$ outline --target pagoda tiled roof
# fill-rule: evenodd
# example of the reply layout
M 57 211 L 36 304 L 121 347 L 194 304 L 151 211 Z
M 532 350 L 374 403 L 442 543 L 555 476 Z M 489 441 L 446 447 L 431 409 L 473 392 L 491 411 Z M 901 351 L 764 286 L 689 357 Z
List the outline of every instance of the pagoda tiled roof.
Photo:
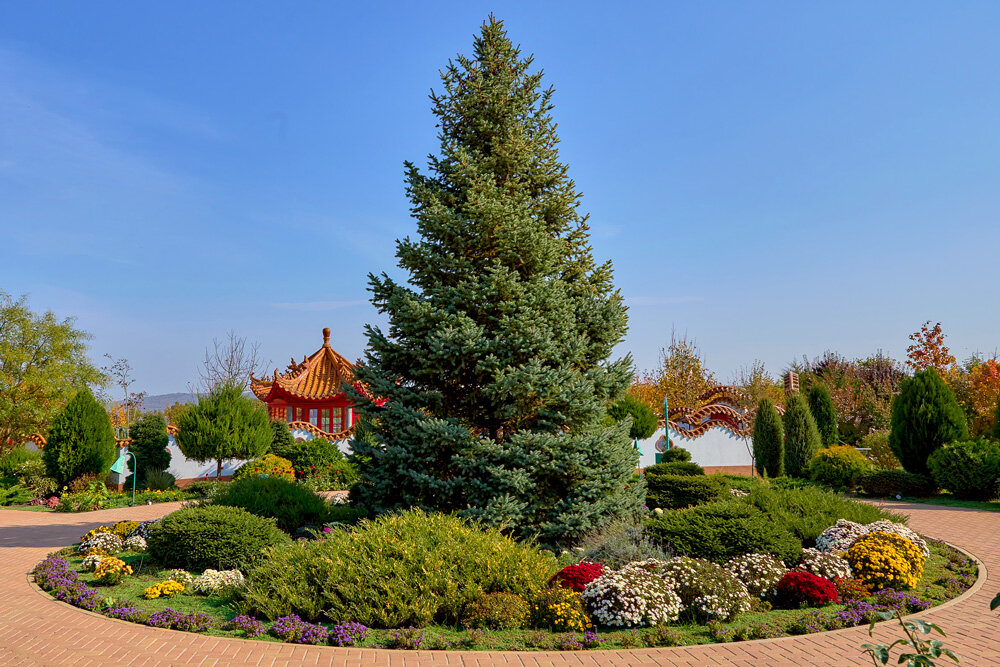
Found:
M 298 362 L 292 359 L 285 372 L 281 373 L 276 369 L 271 379 L 251 377 L 251 390 L 261 400 L 266 402 L 273 392 L 279 391 L 292 397 L 310 400 L 319 400 L 333 397 L 343 393 L 345 387 L 354 382 L 354 365 L 331 348 L 329 343 L 330 329 L 326 327 L 323 331 L 323 346 L 311 355 Z

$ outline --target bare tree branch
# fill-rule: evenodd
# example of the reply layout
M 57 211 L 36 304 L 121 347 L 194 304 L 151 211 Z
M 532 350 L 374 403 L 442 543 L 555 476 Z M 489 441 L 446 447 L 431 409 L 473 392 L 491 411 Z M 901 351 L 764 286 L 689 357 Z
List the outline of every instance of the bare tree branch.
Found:
M 229 330 L 222 341 L 213 338 L 212 351 L 206 348 L 204 361 L 199 372 L 201 388 L 207 393 L 219 385 L 230 383 L 240 387 L 244 393 L 249 390 L 251 375 L 258 376 L 265 374 L 271 361 L 263 361 L 259 352 L 260 345 L 259 341 L 248 342 L 246 337 L 240 336 L 233 330 Z

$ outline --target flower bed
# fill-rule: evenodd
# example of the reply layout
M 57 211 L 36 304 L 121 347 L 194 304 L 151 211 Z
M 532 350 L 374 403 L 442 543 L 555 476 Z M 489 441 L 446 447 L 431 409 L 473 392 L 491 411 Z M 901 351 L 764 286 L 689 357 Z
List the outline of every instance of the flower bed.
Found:
M 721 565 L 702 560 L 676 557 L 668 560 L 647 559 L 616 568 L 553 562 L 537 594 L 492 593 L 471 601 L 457 626 L 432 622 L 424 627 L 372 628 L 351 619 L 305 619 L 294 613 L 271 618 L 237 612 L 240 587 L 253 580 L 254 572 L 169 570 L 151 563 L 148 554 L 126 550 L 125 541 L 149 533 L 149 524 L 118 524 L 96 530 L 87 535 L 88 543 L 111 553 L 87 555 L 73 546 L 49 557 L 35 568 L 36 582 L 59 600 L 118 619 L 184 631 L 316 645 L 386 647 L 419 649 L 550 650 L 610 649 L 732 641 L 821 631 L 868 623 L 880 610 L 912 613 L 960 594 L 975 581 L 975 566 L 957 550 L 935 540 L 926 540 L 929 555 L 920 579 L 910 590 L 868 588 L 863 580 L 821 576 L 845 572 L 834 555 L 807 549 L 804 562 L 783 573 L 785 565 L 767 554 L 748 554 Z M 872 540 L 906 544 L 912 557 L 923 557 L 916 545 L 898 532 L 865 532 Z M 104 582 L 94 572 L 106 560 Z M 815 608 L 798 608 L 799 604 L 821 604 Z

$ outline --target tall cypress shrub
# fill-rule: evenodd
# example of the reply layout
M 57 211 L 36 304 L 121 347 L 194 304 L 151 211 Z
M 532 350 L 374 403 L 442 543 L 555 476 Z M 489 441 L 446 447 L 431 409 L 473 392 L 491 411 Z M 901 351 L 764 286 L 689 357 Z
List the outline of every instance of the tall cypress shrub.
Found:
M 810 411 L 817 425 L 823 447 L 828 447 L 838 442 L 838 428 L 836 412 L 831 396 L 825 385 L 818 383 L 814 383 L 808 393 L 808 402 Z
M 932 452 L 946 443 L 968 438 L 967 420 L 952 391 L 933 367 L 927 367 L 901 382 L 900 392 L 893 401 L 891 418 L 890 447 L 905 469 L 912 473 L 929 475 L 927 459 Z
M 355 374 L 368 391 L 352 393 L 360 412 L 371 419 L 372 441 L 354 441 L 363 479 L 351 494 L 378 512 L 413 506 L 460 514 L 538 537 L 547 543 L 565 542 L 640 509 L 644 488 L 630 481 L 638 462 L 625 422 L 605 423 L 606 406 L 621 397 L 631 380 L 631 359 L 608 360 L 627 328 L 626 307 L 612 280 L 611 263 L 596 264 L 591 251 L 586 217 L 578 209 L 581 197 L 558 155 L 551 88 L 543 88 L 541 78 L 492 16 L 481 28 L 470 57 L 459 56 L 442 71 L 443 90 L 431 94 L 441 148 L 425 172 L 406 164 L 407 192 L 420 237 L 397 241 L 398 266 L 410 275 L 405 285 L 384 275 L 369 277 L 375 307 L 388 319 L 388 330 L 367 326 L 368 349 Z
M 81 475 L 90 473 L 100 475 L 106 474 L 116 457 L 117 451 L 113 428 L 106 410 L 98 403 L 89 389 L 83 389 L 74 396 L 52 422 L 43 452 L 43 458 L 49 476 L 54 478 L 61 487 Z
M 793 393 L 786 403 L 783 421 L 785 438 L 784 443 L 785 450 L 784 454 L 785 474 L 792 477 L 803 477 L 810 462 L 821 447 L 821 438 L 814 419 L 810 411 L 805 398 L 800 393 Z
M 761 475 L 771 478 L 781 477 L 784 473 L 784 447 L 781 418 L 773 402 L 766 398 L 762 398 L 758 405 L 753 427 L 753 448 L 756 471 Z

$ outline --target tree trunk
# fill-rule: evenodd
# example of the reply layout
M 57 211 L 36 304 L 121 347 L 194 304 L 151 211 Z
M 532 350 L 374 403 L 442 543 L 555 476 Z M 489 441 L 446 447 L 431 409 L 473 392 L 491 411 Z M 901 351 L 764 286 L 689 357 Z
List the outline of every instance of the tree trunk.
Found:
M 223 464 L 221 459 L 217 459 L 217 481 L 221 481 Z

